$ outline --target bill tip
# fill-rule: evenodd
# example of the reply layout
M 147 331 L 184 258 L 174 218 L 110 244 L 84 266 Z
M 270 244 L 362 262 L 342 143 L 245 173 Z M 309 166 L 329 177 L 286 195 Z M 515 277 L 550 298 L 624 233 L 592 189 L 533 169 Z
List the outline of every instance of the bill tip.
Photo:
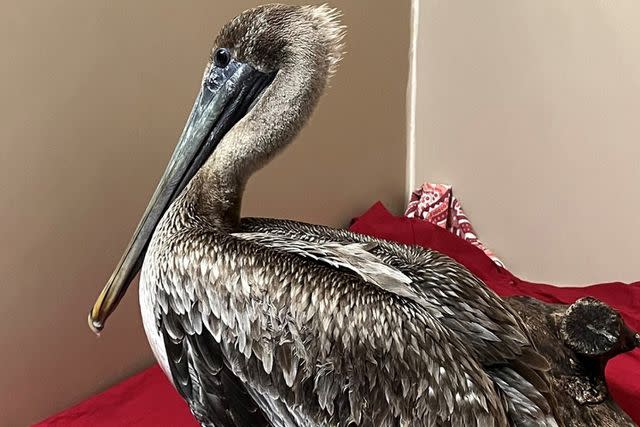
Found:
M 97 320 L 92 319 L 91 313 L 89 313 L 88 318 L 88 325 L 90 329 L 91 329 L 93 333 L 99 336 L 104 326 L 105 325 L 101 322 Z

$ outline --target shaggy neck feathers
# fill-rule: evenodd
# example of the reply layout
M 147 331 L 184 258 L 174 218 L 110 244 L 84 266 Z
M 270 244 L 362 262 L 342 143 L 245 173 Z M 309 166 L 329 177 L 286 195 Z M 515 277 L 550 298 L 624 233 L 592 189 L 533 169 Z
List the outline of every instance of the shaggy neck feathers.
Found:
M 310 26 L 311 18 L 318 20 L 314 15 L 325 9 L 308 9 L 310 14 L 300 25 L 290 24 L 291 29 L 285 32 L 286 40 L 282 61 L 273 81 L 253 107 L 223 138 L 214 152 L 194 178 L 185 191 L 195 210 L 194 215 L 205 220 L 213 227 L 225 231 L 233 230 L 239 225 L 242 195 L 249 177 L 268 162 L 292 141 L 309 117 L 317 103 L 338 60 L 341 49 L 341 28 L 334 21 L 335 16 L 329 15 L 320 25 Z

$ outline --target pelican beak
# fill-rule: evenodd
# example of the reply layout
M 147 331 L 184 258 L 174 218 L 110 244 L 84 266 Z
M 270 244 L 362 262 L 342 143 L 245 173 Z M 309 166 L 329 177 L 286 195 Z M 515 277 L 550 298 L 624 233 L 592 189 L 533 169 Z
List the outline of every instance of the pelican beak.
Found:
M 206 69 L 202 85 L 182 134 L 166 169 L 129 244 L 107 283 L 97 299 L 89 314 L 88 320 L 89 326 L 96 334 L 102 330 L 108 317 L 113 312 L 141 267 L 150 240 L 155 229 L 163 214 L 211 154 L 224 136 L 247 112 L 273 78 L 273 74 L 262 73 L 249 65 L 232 59 L 224 68 L 211 65 Z

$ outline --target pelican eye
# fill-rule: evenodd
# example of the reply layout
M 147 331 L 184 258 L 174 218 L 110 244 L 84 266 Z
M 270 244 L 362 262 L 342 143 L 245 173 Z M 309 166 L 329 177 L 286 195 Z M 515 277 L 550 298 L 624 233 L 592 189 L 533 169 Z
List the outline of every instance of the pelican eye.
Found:
M 225 48 L 220 48 L 216 49 L 213 56 L 214 62 L 214 63 L 217 67 L 224 68 L 228 65 L 231 60 L 231 54 L 229 50 Z

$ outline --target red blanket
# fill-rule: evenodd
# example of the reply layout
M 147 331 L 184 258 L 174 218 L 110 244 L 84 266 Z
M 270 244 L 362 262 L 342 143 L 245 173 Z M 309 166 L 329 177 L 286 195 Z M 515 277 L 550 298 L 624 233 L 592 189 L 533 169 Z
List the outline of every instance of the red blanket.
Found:
M 547 302 L 570 304 L 579 298 L 588 295 L 600 299 L 620 311 L 630 327 L 640 331 L 640 282 L 631 284 L 613 283 L 595 285 L 582 288 L 564 288 L 522 281 L 497 265 L 480 249 L 437 226 L 422 220 L 391 215 L 382 204 L 378 203 L 354 222 L 350 228 L 354 231 L 404 243 L 416 244 L 435 249 L 452 257 L 467 267 L 497 293 L 504 296 L 528 295 Z M 197 426 L 186 405 L 169 383 L 157 365 L 114 387 L 36 425 L 42 427 L 64 426 L 81 427 L 110 427 L 115 425 L 138 426 Z M 612 395 L 622 408 L 629 413 L 636 423 L 640 423 L 640 349 L 617 357 L 607 365 L 606 377 Z

